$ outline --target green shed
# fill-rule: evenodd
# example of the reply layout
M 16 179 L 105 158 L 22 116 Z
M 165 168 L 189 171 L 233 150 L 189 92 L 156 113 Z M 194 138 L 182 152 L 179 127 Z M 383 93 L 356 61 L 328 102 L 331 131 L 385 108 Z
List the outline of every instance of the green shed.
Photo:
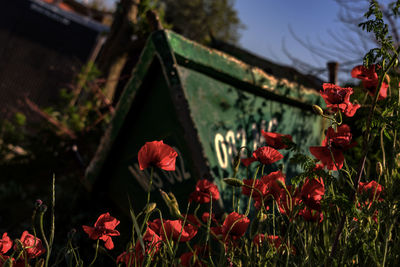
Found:
M 176 149 L 179 155 L 176 164 L 176 171 L 170 172 L 155 170 L 152 191 L 153 200 L 161 199 L 157 189 L 174 192 L 179 201 L 185 201 L 198 179 L 207 178 L 215 181 L 227 201 L 230 195 L 221 179 L 233 175 L 232 160 L 240 147 L 245 146 L 254 149 L 265 141 L 260 134 L 261 129 L 292 135 L 295 142 L 305 149 L 309 146 L 320 144 L 323 127 L 323 120 L 312 112 L 312 104 L 323 105 L 323 101 L 317 92 L 318 88 L 309 88 L 285 78 L 275 77 L 256 67 L 248 65 L 230 55 L 202 46 L 168 30 L 155 32 L 151 35 L 133 72 L 132 77 L 122 94 L 111 123 L 102 139 L 97 152 L 86 171 L 86 181 L 88 188 L 94 188 L 98 183 L 121 208 L 127 208 L 129 195 L 136 207 L 141 207 L 145 204 L 149 178 L 149 171 L 139 171 L 137 152 L 146 141 L 162 140 Z M 284 153 L 285 157 L 281 162 L 289 176 L 297 171 L 287 163 L 289 155 Z

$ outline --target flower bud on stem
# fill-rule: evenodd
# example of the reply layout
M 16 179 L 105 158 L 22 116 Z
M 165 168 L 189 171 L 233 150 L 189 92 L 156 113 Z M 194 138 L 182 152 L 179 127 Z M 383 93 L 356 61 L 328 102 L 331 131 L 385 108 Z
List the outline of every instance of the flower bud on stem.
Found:
M 243 181 L 240 180 L 236 178 L 224 178 L 223 181 L 229 185 L 235 187 L 242 187 L 244 185 Z

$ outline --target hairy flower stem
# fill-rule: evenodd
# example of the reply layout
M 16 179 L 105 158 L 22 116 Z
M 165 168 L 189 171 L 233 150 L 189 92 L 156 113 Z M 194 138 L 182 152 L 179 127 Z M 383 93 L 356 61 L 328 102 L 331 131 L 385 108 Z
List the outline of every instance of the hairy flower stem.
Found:
M 381 88 L 386 75 L 391 68 L 393 67 L 400 52 L 400 47 L 399 47 L 392 58 L 387 67 L 379 79 L 378 85 L 374 97 L 373 103 L 368 115 L 365 133 L 363 137 L 363 148 L 364 146 L 363 156 L 360 162 L 358 170 L 356 179 L 354 183 L 354 189 L 350 196 L 350 200 L 353 201 L 355 197 L 362 174 L 364 170 L 366 159 L 370 148 L 371 128 L 372 120 L 377 103 L 380 93 Z M 340 223 L 338 226 L 334 242 L 333 242 L 330 255 L 330 260 L 335 256 L 339 239 L 343 229 L 346 218 L 346 214 L 344 214 Z

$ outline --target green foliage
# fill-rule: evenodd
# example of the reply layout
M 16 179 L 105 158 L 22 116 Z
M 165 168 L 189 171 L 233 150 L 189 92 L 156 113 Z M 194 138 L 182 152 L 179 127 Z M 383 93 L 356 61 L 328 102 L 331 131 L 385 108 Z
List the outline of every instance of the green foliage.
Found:
M 181 211 L 173 194 L 161 191 L 171 214 L 162 214 L 157 205 L 151 202 L 149 190 L 147 204 L 137 215 L 130 208 L 131 226 L 128 243 L 119 246 L 118 253 L 111 255 L 97 242 L 92 263 L 96 262 L 99 253 L 107 254 L 113 262 L 120 251 L 126 251 L 136 257 L 142 253 L 143 266 L 178 266 L 184 262 L 181 257 L 185 252 L 196 254 L 189 260 L 193 266 L 198 259 L 205 266 L 351 266 L 397 266 L 400 261 L 399 223 L 400 213 L 400 145 L 398 133 L 400 126 L 399 114 L 400 92 L 396 70 L 395 60 L 398 56 L 393 46 L 377 2 L 371 1 L 370 9 L 366 14 L 366 18 L 375 17 L 360 26 L 369 31 L 374 31 L 382 47 L 370 51 L 365 63 L 376 63 L 382 66 L 378 87 L 382 85 L 385 75 L 391 75 L 390 94 L 385 100 L 367 96 L 358 101 L 365 107 L 358 111 L 354 122 L 350 122 L 354 138 L 358 143 L 357 147 L 348 148 L 342 168 L 338 170 L 325 170 L 316 166 L 317 160 L 300 152 L 296 144 L 287 142 L 287 149 L 296 152 L 289 163 L 301 166 L 302 172 L 291 179 L 290 185 L 281 180 L 263 182 L 266 187 L 258 187 L 246 201 L 245 205 L 240 205 L 241 200 L 233 198 L 230 214 L 217 214 L 210 193 L 210 203 L 189 203 L 185 211 Z M 80 138 L 85 137 L 89 126 L 96 122 L 105 106 L 101 99 L 101 93 L 95 81 L 97 73 L 93 65 L 84 69 L 77 84 L 81 90 L 62 90 L 63 106 L 45 109 L 46 113 Z M 58 263 L 64 261 L 69 266 L 80 265 L 89 261 L 79 253 L 72 234 L 69 234 L 66 245 L 60 249 L 61 257 L 55 258 Z M 28 138 L 17 129 L 26 127 L 25 117 L 17 114 L 14 123 L 4 122 L 0 125 L 1 135 L 17 142 Z M 179 223 L 196 229 L 197 235 L 188 242 L 179 242 L 183 234 L 183 227 L 177 235 L 166 235 L 164 223 L 180 218 Z M 49 132 L 53 133 L 54 143 L 59 142 L 58 148 L 79 140 L 56 132 L 63 130 L 48 127 Z M 340 136 L 338 143 L 326 145 L 334 161 L 333 150 L 339 149 L 348 136 Z M 329 122 L 336 131 L 342 122 L 340 111 L 336 111 Z M 244 186 L 243 182 L 237 177 L 224 179 L 233 188 Z M 264 168 L 260 163 L 253 177 L 260 182 L 264 177 Z M 10 181 L 10 191 L 0 185 L 0 193 L 10 193 L 21 189 Z M 47 235 L 43 229 L 43 216 L 45 211 L 37 209 L 40 219 L 39 225 L 44 239 Z M 359 185 L 359 178 L 365 187 L 369 182 L 382 186 L 378 191 L 378 186 L 362 191 Z M 258 200 L 262 202 L 251 217 L 250 205 Z M 246 216 L 250 217 L 246 227 L 236 228 Z M 229 221 L 225 218 L 235 213 L 243 217 Z M 393 14 L 397 17 L 400 0 L 393 7 Z M 151 230 L 149 222 L 155 223 L 158 219 L 162 223 Z M 209 217 L 201 218 L 199 210 L 209 212 Z M 310 205 L 310 200 L 320 201 L 317 208 Z M 265 235 L 263 241 L 253 239 L 259 234 Z M 196 244 L 207 248 L 200 254 Z M 54 234 L 54 227 L 50 227 L 47 236 Z M 241 161 L 236 160 L 235 168 L 239 168 Z M 155 246 L 151 241 L 160 237 Z M 32 219 L 33 229 L 38 222 Z M 152 230 L 150 238 L 145 232 Z M 52 242 L 46 245 L 49 252 Z M 154 2 L 144 1 L 144 6 Z M 10 150 L 16 148 L 2 145 Z M 253 188 L 247 184 L 247 189 Z M 189 214 L 193 216 L 189 221 Z
M 370 20 L 368 20 L 359 24 L 360 27 L 368 32 L 373 32 L 377 41 L 381 47 L 372 49 L 368 52 L 364 58 L 364 65 L 370 65 L 378 60 L 384 63 L 386 59 L 391 60 L 392 56 L 391 52 L 395 50 L 393 45 L 392 36 L 389 35 L 388 30 L 388 25 L 384 22 L 383 17 L 382 11 L 380 10 L 378 2 L 375 0 L 371 0 L 369 10 L 365 13 L 365 17 Z M 397 5 L 394 9 L 394 13 L 397 14 L 398 13 L 398 9 Z M 372 15 L 373 19 L 369 19 Z
M 172 25 L 172 29 L 188 38 L 201 43 L 206 43 L 210 41 L 210 32 L 219 40 L 236 43 L 239 38 L 239 30 L 244 27 L 241 23 L 236 10 L 233 9 L 233 0 L 195 0 L 189 1 L 177 0 L 159 0 L 165 10 L 165 20 L 168 24 Z

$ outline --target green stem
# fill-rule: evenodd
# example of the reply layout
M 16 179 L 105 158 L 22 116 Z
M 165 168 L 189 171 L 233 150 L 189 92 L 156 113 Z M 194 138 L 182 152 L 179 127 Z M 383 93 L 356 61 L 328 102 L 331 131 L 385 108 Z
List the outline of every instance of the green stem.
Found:
M 338 113 L 340 121 L 339 123 L 336 119 L 336 121 L 337 125 L 340 126 L 341 125 L 343 121 L 341 112 L 339 108 L 339 103 L 337 106 L 338 110 Z
M 48 250 L 46 254 L 45 267 L 49 266 L 48 265 L 51 253 L 54 240 L 55 230 L 55 174 L 53 174 L 52 185 L 52 194 L 51 213 L 51 228 L 49 241 L 49 245 Z
M 273 235 L 275 238 L 276 234 L 276 230 L 275 215 L 275 201 L 272 201 L 272 205 L 273 219 Z
M 250 194 L 248 203 L 245 214 L 246 214 L 246 216 L 249 214 L 250 210 L 251 199 L 253 194 L 255 182 L 256 177 L 261 165 L 260 164 L 257 168 L 253 178 L 253 182 Z
M 169 237 L 167 236 L 166 231 L 164 225 L 162 214 L 160 210 L 158 209 L 156 209 L 159 214 L 162 228 L 162 230 L 166 240 L 165 240 L 167 244 L 168 250 L 171 256 L 175 253 L 174 252 L 170 243 Z
M 394 224 L 391 224 L 389 228 L 385 242 L 385 246 L 384 255 L 382 263 L 382 266 L 385 266 L 386 259 L 387 255 L 388 247 L 388 243 L 391 238 L 391 234 Z
M 235 202 L 235 196 L 236 192 L 235 188 L 237 187 L 233 186 L 232 187 L 232 207 L 234 211 L 235 209 L 235 205 L 236 207 Z
M 94 257 L 92 261 L 89 265 L 89 267 L 93 265 L 97 258 L 98 253 L 99 243 L 100 239 L 97 239 L 96 248 Z
M 43 220 L 44 214 L 46 212 L 40 212 L 39 216 L 39 224 L 42 237 L 46 247 L 46 263 L 48 263 L 48 259 L 50 255 L 51 249 L 49 245 L 48 241 L 45 235 L 44 228 L 44 224 Z
M 380 132 L 380 144 L 382 152 L 382 164 L 384 169 L 386 169 L 386 160 L 385 151 L 383 135 L 384 134 L 385 126 L 383 126 Z
M 152 182 L 154 173 L 154 168 L 152 165 L 151 169 L 150 180 L 148 189 L 147 200 L 147 204 L 151 203 L 150 202 L 150 194 L 152 186 Z

